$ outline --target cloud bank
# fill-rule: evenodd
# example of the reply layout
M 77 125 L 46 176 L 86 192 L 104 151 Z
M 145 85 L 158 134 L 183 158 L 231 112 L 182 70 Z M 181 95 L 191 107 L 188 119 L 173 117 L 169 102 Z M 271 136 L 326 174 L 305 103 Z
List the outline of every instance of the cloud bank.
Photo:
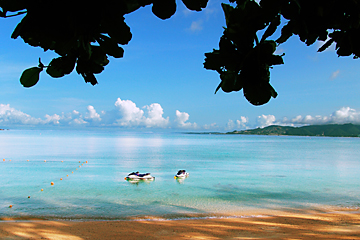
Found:
M 242 116 L 239 120 L 234 121 L 229 119 L 226 129 L 229 130 L 240 130 L 254 128 L 263 128 L 271 125 L 292 126 L 316 125 L 333 124 L 343 124 L 347 123 L 360 124 L 360 112 L 356 111 L 356 110 L 349 107 L 343 107 L 338 110 L 327 116 L 316 115 L 316 116 L 307 115 L 305 116 L 299 115 L 290 119 L 286 117 L 278 120 L 276 118 L 274 115 L 261 115 L 256 118 L 255 124 L 251 124 L 248 119 Z
M 277 119 L 274 115 L 259 115 L 252 123 L 248 117 L 242 116 L 235 120 L 229 119 L 227 123 L 223 125 L 216 123 L 206 124 L 200 127 L 197 123 L 189 121 L 190 116 L 187 112 L 183 112 L 176 110 L 172 118 L 168 117 L 164 117 L 164 111 L 162 107 L 159 103 L 153 103 L 140 108 L 132 100 L 123 100 L 119 98 L 115 101 L 113 108 L 108 111 L 97 111 L 94 106 L 89 105 L 83 113 L 76 110 L 67 113 L 55 114 L 51 115 L 47 114 L 42 118 L 36 118 L 12 107 L 8 104 L 0 104 L 0 128 L 16 126 L 48 126 L 52 127 L 57 126 L 80 127 L 105 127 L 128 128 L 151 128 L 170 129 L 228 131 L 249 129 L 259 127 L 261 128 L 272 125 L 293 126 L 330 124 L 342 124 L 347 123 L 360 124 L 360 112 L 348 107 L 343 107 L 327 116 L 315 115 L 316 116 L 308 115 L 304 116 L 300 115 L 290 118 L 285 117 L 281 119 Z
M 113 109 L 109 111 L 103 111 L 99 112 L 91 105 L 87 106 L 85 114 L 83 114 L 76 110 L 71 112 L 51 115 L 46 114 L 44 119 L 39 118 L 35 118 L 21 111 L 11 107 L 9 104 L 0 104 L 0 127 L 3 126 L 74 126 L 78 127 L 85 126 L 108 127 L 135 128 L 168 128 L 191 129 L 196 129 L 198 124 L 189 122 L 188 121 L 190 117 L 188 113 L 176 110 L 174 120 L 170 121 L 169 117 L 163 117 L 164 113 L 163 109 L 159 103 L 154 103 L 144 106 L 141 108 L 137 107 L 135 103 L 130 100 L 122 100 L 118 98 L 115 103 Z

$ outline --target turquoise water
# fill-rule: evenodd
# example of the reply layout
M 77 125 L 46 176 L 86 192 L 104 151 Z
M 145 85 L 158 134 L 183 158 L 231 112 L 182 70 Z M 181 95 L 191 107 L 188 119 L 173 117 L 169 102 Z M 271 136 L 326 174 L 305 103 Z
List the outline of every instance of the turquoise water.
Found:
M 296 137 L 274 136 L 212 135 L 199 135 L 175 133 L 128 133 L 112 131 L 67 131 L 11 130 L 0 132 L 0 217 L 40 217 L 60 219 L 125 219 L 129 217 L 142 217 L 152 215 L 172 218 L 190 215 L 208 216 L 233 212 L 237 213 L 255 208 L 281 209 L 294 208 L 310 208 L 317 204 L 353 208 L 360 208 L 360 138 Z M 152 182 L 140 182 L 136 184 L 125 181 L 124 177 L 132 171 L 149 172 L 157 178 Z M 191 175 L 181 182 L 173 178 L 179 169 L 186 169 Z

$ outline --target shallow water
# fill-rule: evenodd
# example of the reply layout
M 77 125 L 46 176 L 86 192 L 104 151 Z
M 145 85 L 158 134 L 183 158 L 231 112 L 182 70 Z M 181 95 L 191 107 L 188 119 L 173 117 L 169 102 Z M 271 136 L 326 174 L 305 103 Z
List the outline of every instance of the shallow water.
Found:
M 130 217 L 152 215 L 173 218 L 190 214 L 199 214 L 203 216 L 233 212 L 240 212 L 255 208 L 281 209 L 288 208 L 310 208 L 317 204 L 343 207 L 358 208 L 360 204 L 360 183 L 358 174 L 360 170 L 360 138 L 296 137 L 274 136 L 214 135 L 199 135 L 175 133 L 129 133 L 109 131 L 67 131 L 11 130 L 0 132 L 0 216 L 18 217 L 20 216 L 75 219 L 122 219 Z M 155 181 L 131 183 L 123 179 L 131 171 L 149 172 L 156 177 Z M 174 176 L 179 169 L 186 169 L 191 175 L 182 181 L 175 180 Z

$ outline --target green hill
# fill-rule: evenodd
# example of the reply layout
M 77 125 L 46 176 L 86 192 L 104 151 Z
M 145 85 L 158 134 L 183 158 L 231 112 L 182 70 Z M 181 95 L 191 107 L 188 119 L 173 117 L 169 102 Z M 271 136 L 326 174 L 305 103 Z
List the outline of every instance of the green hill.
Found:
M 280 126 L 274 125 L 263 128 L 259 128 L 250 130 L 236 131 L 225 133 L 228 134 L 236 134 L 259 135 L 280 135 L 303 136 L 318 136 L 341 137 L 360 137 L 360 125 L 346 124 L 330 124 L 326 125 L 313 125 L 300 127 Z

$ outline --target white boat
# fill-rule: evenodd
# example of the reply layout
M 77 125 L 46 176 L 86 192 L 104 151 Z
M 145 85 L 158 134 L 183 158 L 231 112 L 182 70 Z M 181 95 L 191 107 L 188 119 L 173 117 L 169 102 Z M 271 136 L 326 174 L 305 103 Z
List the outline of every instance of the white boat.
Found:
M 174 178 L 185 178 L 189 176 L 189 174 L 190 173 L 186 172 L 186 170 L 179 170 L 175 176 Z
M 129 176 L 125 177 L 125 180 L 133 180 L 131 181 L 140 180 L 144 180 L 151 181 L 155 179 L 156 178 L 150 175 L 152 174 L 148 173 L 141 174 L 138 172 L 133 172 L 129 174 L 127 175 Z

